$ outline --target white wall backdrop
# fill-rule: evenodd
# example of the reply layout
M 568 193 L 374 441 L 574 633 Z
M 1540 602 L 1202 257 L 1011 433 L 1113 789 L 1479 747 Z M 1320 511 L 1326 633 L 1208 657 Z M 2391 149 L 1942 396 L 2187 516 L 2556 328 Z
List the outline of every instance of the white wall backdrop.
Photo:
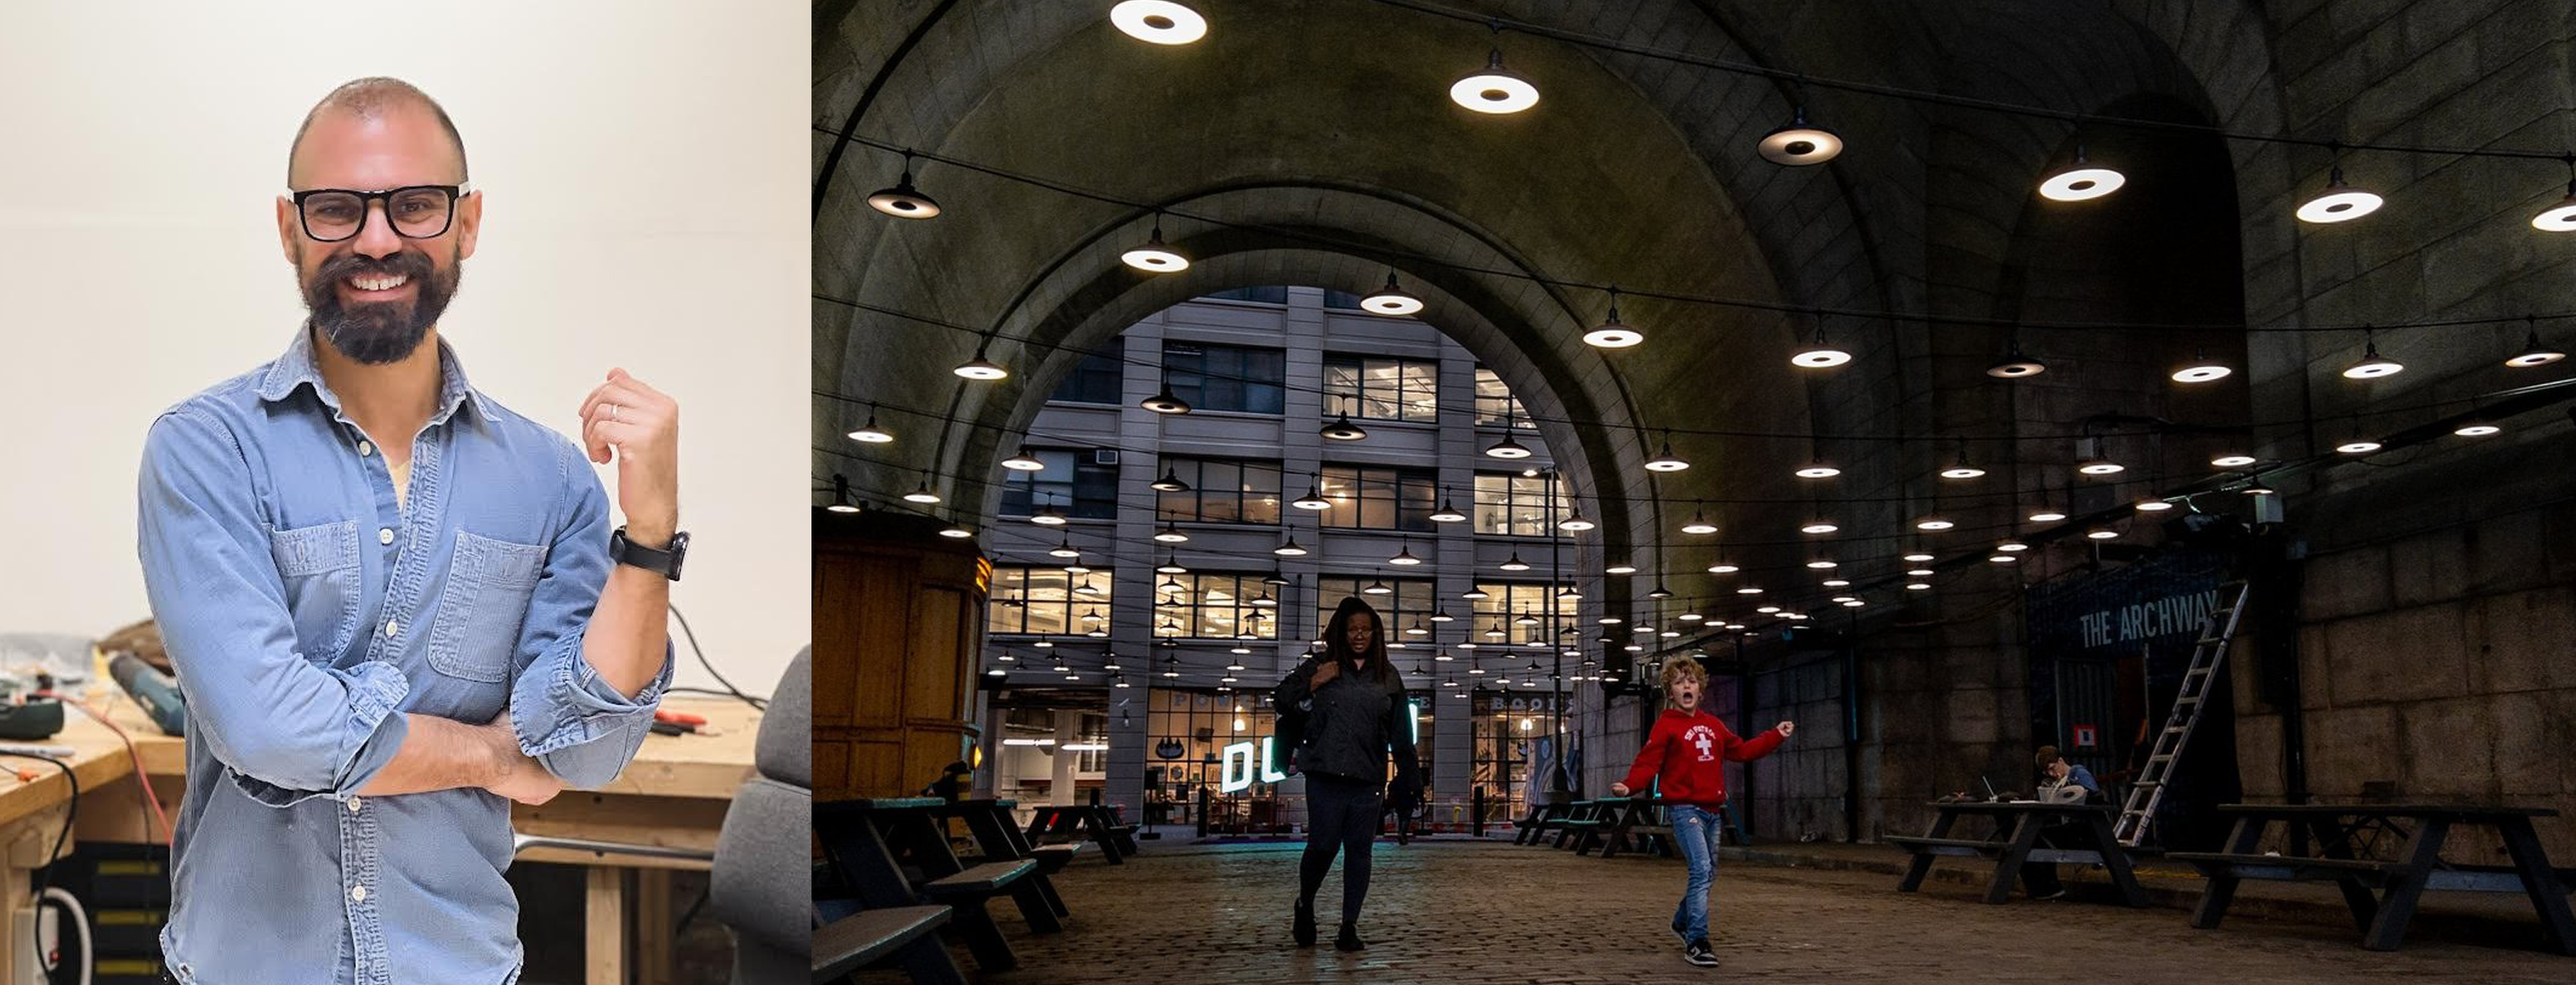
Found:
M 243 5 L 42 0 L 0 4 L 0 524 L 0 629 L 97 635 L 148 615 L 135 554 L 135 485 L 142 435 L 159 409 L 277 355 L 300 324 L 302 309 L 272 223 L 288 145 L 305 111 L 334 85 L 366 74 L 403 77 L 443 102 L 467 142 L 473 182 L 487 194 L 482 239 L 441 327 L 480 390 L 560 432 L 577 429 L 576 403 L 612 365 L 622 365 L 682 402 L 682 523 L 696 538 L 676 600 L 718 668 L 744 690 L 765 695 L 810 631 L 807 433 L 807 6 L 785 0 L 406 4 L 277 2 Z M 681 641 L 679 684 L 713 686 Z

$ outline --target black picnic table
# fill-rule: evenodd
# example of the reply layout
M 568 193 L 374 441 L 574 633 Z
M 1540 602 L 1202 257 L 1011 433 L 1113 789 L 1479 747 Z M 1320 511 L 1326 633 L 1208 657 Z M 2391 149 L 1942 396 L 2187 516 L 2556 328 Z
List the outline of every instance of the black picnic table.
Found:
M 1884 839 L 1914 855 L 1899 888 L 1903 893 L 1916 891 L 1940 855 L 1993 859 L 1997 865 L 1984 902 L 1997 905 L 2008 901 L 2023 864 L 2088 863 L 2104 865 L 2125 904 L 2136 908 L 2150 905 L 2149 899 L 2136 880 L 2128 854 L 2115 839 L 2111 825 L 2114 810 L 2110 806 L 2029 801 L 1958 801 L 1930 804 L 1940 813 L 1925 836 L 1889 836 Z M 2081 823 L 2091 832 L 2093 847 L 2052 847 L 2036 845 L 2043 828 L 2060 823 Z M 1990 817 L 1996 822 L 1993 834 L 1983 838 L 1952 838 L 1951 829 L 1962 816 Z
M 1603 825 L 1583 832 L 1576 845 L 1577 854 L 1587 854 L 1591 844 L 1597 842 L 1601 847 L 1601 858 L 1610 858 L 1629 846 L 1634 837 L 1637 849 L 1669 856 L 1677 852 L 1672 842 L 1673 830 L 1668 819 L 1660 812 L 1675 802 L 1648 796 L 1601 798 Z
M 2217 809 L 2237 819 L 2221 852 L 2171 852 L 2165 857 L 2195 865 L 2208 879 L 2192 924 L 2201 929 L 2217 927 L 2242 879 L 2329 881 L 2338 884 L 2368 950 L 2390 951 L 2398 948 L 2423 892 L 2430 889 L 2525 893 L 2530 898 L 2552 950 L 2576 956 L 2576 928 L 2566 896 L 2576 889 L 2576 869 L 2552 869 L 2535 833 L 2532 818 L 2557 816 L 2550 808 L 2424 804 L 2264 805 L 2230 804 Z M 2464 826 L 2492 827 L 2500 833 L 2514 863 L 2510 866 L 2453 865 L 2439 858 L 2450 829 Z M 2314 838 L 2316 856 L 2290 856 L 2259 851 L 2265 832 L 2276 820 L 2288 828 L 2301 825 Z M 2383 841 L 2397 842 L 2393 858 L 2378 851 Z
M 1001 971 L 1015 966 L 1017 957 L 984 906 L 992 896 L 1008 894 L 1035 933 L 1052 933 L 1062 930 L 1057 904 L 1032 876 L 1039 866 L 1034 858 L 994 859 L 967 866 L 954 852 L 943 820 L 948 802 L 941 798 L 877 798 L 819 802 L 813 806 L 814 831 L 835 874 L 857 892 L 861 905 L 868 910 L 943 904 L 953 908 L 952 925 L 959 929 L 978 964 L 984 971 Z
M 1099 846 L 1104 858 L 1112 864 L 1123 864 L 1126 856 L 1137 854 L 1140 849 L 1134 836 L 1135 826 L 1121 823 L 1115 806 L 1094 804 L 1037 806 L 1024 834 L 1032 844 L 1046 844 L 1086 837 Z

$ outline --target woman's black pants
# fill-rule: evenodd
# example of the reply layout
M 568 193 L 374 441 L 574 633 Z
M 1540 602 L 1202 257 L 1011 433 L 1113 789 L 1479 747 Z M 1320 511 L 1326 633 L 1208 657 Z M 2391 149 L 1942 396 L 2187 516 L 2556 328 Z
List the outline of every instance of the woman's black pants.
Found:
M 1368 889 L 1372 845 L 1383 814 L 1383 785 L 1327 774 L 1308 773 L 1307 777 L 1308 841 L 1301 860 L 1301 901 L 1310 907 L 1337 852 L 1345 855 L 1341 921 L 1355 923 Z

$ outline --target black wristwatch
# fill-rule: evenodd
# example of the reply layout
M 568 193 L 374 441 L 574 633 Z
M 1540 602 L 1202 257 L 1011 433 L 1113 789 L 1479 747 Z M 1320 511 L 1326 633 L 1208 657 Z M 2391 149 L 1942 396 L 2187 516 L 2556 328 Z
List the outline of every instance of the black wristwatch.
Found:
M 672 581 L 680 580 L 682 566 L 690 538 L 687 532 L 675 532 L 667 548 L 658 550 L 642 546 L 629 539 L 625 530 L 622 526 L 613 533 L 609 547 L 609 555 L 615 562 L 636 567 L 662 575 Z

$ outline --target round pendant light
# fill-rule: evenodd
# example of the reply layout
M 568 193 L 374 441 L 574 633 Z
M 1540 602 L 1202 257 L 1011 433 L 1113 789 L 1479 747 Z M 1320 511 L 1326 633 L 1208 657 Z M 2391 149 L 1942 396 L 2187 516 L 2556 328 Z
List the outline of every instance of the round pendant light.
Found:
M 1140 40 L 1163 45 L 1182 45 L 1200 40 L 1207 33 L 1207 23 L 1203 16 L 1188 6 L 1169 0 L 1124 0 L 1111 8 L 1110 17 L 1112 24 L 1123 33 Z
M 2366 454 L 2380 450 L 2383 446 L 2380 442 L 2371 439 L 2361 438 L 2354 438 L 2336 446 L 2336 451 L 2345 454 Z
M 1081 552 L 1070 544 L 1069 538 L 1060 542 L 1059 546 L 1048 550 L 1050 556 L 1061 558 L 1078 558 Z
M 2125 466 L 2104 458 L 2095 457 L 2080 461 L 2077 466 L 2077 472 L 2086 475 L 2109 475 L 2124 471 Z
M 914 491 L 905 494 L 902 498 L 910 502 L 925 504 L 937 504 L 942 500 L 927 484 L 926 473 Z
M 2083 201 L 2108 195 L 2125 185 L 2125 175 L 2115 169 L 2092 165 L 2087 159 L 2084 145 L 2080 141 L 2076 144 L 2074 160 L 2069 166 L 2054 173 L 2040 184 L 2039 193 L 2044 197 L 2058 201 Z
M 1337 420 L 1323 426 L 1319 432 L 1326 439 L 1338 441 L 1358 441 L 1367 438 L 1367 432 L 1351 422 L 1346 413 L 1339 416 Z
M 1757 145 L 1757 151 L 1765 159 L 1781 165 L 1798 166 L 1821 164 L 1831 160 L 1841 152 L 1844 143 L 1832 131 L 1810 124 L 1805 116 L 1803 105 L 1793 108 L 1793 117 L 1790 123 L 1767 134 Z
M 1024 447 L 1013 455 L 1000 463 L 1004 468 L 1015 471 L 1032 472 L 1043 471 L 1046 466 L 1044 462 L 1036 457 Z
M 1986 375 L 1997 378 L 2012 379 L 2038 375 L 2046 371 L 2046 366 L 2042 361 L 2025 355 L 2019 350 L 2017 340 L 2009 342 L 2007 354 L 1986 368 Z
M 1686 534 L 1701 535 L 1715 534 L 1718 529 L 1716 525 L 1705 520 L 1704 515 L 1696 511 L 1692 520 L 1682 526 L 1682 532 Z
M 2135 509 L 2141 512 L 2159 512 L 2174 509 L 2176 504 L 2161 498 L 2151 496 L 2138 500 L 2134 505 Z
M 1158 212 L 1147 243 L 1126 251 L 1121 256 L 1122 262 L 1135 269 L 1149 273 L 1169 273 L 1187 269 L 1190 262 L 1187 256 L 1165 244 L 1160 229 Z
M 836 473 L 833 477 L 834 501 L 825 507 L 827 511 L 838 513 L 853 514 L 860 512 L 860 507 L 851 500 L 848 481 L 844 475 Z
M 1519 444 L 1507 433 L 1499 441 L 1483 450 L 1485 456 L 1501 459 L 1527 459 L 1534 453 Z
M 1320 496 L 1318 486 L 1310 482 L 1310 491 L 1303 496 L 1291 501 L 1291 507 L 1308 510 L 1328 510 L 1332 505 L 1331 501 Z
M 2484 437 L 2500 433 L 2501 427 L 2480 417 L 2463 424 L 2454 430 L 2455 435 L 2465 437 Z
M 1159 491 L 1172 492 L 1183 492 L 1190 491 L 1191 487 L 1185 482 L 1178 478 L 1171 465 L 1167 464 L 1166 473 L 1161 477 L 1149 483 L 1149 488 Z
M 1529 79 L 1503 67 L 1500 51 L 1497 46 L 1490 49 L 1488 65 L 1458 78 L 1449 89 L 1450 98 L 1459 106 L 1480 113 L 1499 115 L 1521 112 L 1534 106 L 1540 99 L 1539 89 Z
M 1054 507 L 1051 502 L 1041 504 L 1030 517 L 1030 523 L 1046 526 L 1063 526 L 1068 522 L 1068 518 Z
M 1722 560 L 1708 567 L 1707 571 L 1712 574 L 1729 574 L 1738 572 L 1740 568 L 1736 565 Z
M 2086 532 L 2086 538 L 2097 540 L 2116 539 L 2119 535 L 2116 530 L 2106 527 L 2093 527 Z
M 914 187 L 910 166 L 914 155 L 908 149 L 904 154 L 904 165 L 897 185 L 873 192 L 868 198 L 868 204 L 881 213 L 899 218 L 912 219 L 928 219 L 938 216 L 943 211 L 937 202 Z
M 1178 543 L 1187 542 L 1190 538 L 1186 533 L 1167 522 L 1165 526 L 1157 530 L 1152 536 L 1153 540 L 1164 543 Z
M 2259 460 L 2254 456 L 2235 453 L 2230 453 L 2217 456 L 2211 459 L 2210 464 L 2214 467 L 2224 469 L 2231 469 L 2254 465 Z
M 2347 184 L 2338 162 L 2331 170 L 2328 185 L 2320 194 L 2299 206 L 2295 214 L 2299 220 L 2311 223 L 2335 223 L 2348 221 L 2368 215 L 2380 208 L 2385 200 L 2374 192 Z
M 871 404 L 869 416 L 865 424 L 859 428 L 848 433 L 848 437 L 862 443 L 881 444 L 894 442 L 895 438 L 892 433 L 882 428 L 876 422 L 875 405 Z
M 2403 364 L 2378 354 L 2374 341 L 2367 341 L 2363 357 L 2341 372 L 2344 377 L 2354 379 L 2372 379 L 2395 375 L 2403 370 Z
M 1009 375 L 1007 369 L 987 359 L 985 345 L 979 342 L 976 352 L 970 360 L 953 368 L 952 372 L 958 377 L 975 381 L 994 381 L 1004 379 Z
M 1384 288 L 1366 295 L 1360 302 L 1362 310 L 1378 315 L 1392 317 L 1412 315 L 1422 310 L 1425 306 L 1421 299 L 1399 288 L 1396 273 L 1389 271 Z
M 1409 543 L 1401 545 L 1399 553 L 1388 560 L 1388 564 L 1398 566 L 1415 566 L 1422 563 L 1420 558 L 1410 554 Z
M 1558 529 L 1570 532 L 1579 532 L 1593 530 L 1597 524 L 1581 516 L 1578 504 L 1573 509 L 1566 518 L 1558 523 Z
M 1489 598 L 1489 594 L 1479 587 L 1472 586 L 1469 590 L 1462 592 L 1460 598 L 1468 600 L 1483 600 Z
M 2534 367 L 2556 362 L 2565 358 L 2566 353 L 2558 348 L 2546 345 L 2538 338 L 2533 319 L 2527 318 L 2527 344 L 2520 353 L 2507 359 L 2505 363 L 2508 367 L 2521 368 Z
M 1362 589 L 1363 594 L 1387 595 L 1392 593 L 1393 589 L 1381 580 L 1373 580 L 1370 585 Z
M 1644 465 L 1647 470 L 1658 472 L 1676 472 L 1689 469 L 1689 463 L 1672 453 L 1668 434 L 1659 454 Z
M 1507 560 L 1498 566 L 1500 570 L 1515 572 L 1526 571 L 1530 569 L 1530 565 L 1520 560 L 1515 552 L 1509 556 Z
M 1790 361 L 1795 365 L 1806 368 L 1829 368 L 1851 362 L 1852 356 L 1849 352 L 1833 346 L 1827 341 L 1823 327 L 1820 323 L 1813 342 L 1794 353 Z
M 1172 574 L 1186 573 L 1187 569 L 1179 564 L 1174 556 L 1167 554 L 1165 561 L 1154 569 L 1157 573 Z
M 1960 445 L 1959 458 L 1954 465 L 1938 473 L 1943 479 L 1962 480 L 1978 478 L 1986 474 L 1986 470 L 1971 464 L 1967 461 L 1963 440 Z
M 1462 522 L 1468 519 L 1466 515 L 1454 509 L 1444 489 L 1444 493 L 1440 508 L 1427 516 L 1428 520 L 1441 523 Z
M 1795 475 L 1800 478 L 1809 479 L 1819 479 L 1835 477 L 1841 473 L 1839 469 L 1826 463 L 1821 457 L 1817 457 L 1808 465 L 1796 470 Z
M 1917 551 L 1902 556 L 1903 560 L 1910 563 L 1927 563 L 1936 559 L 1934 555 Z
M 1619 290 L 1614 286 L 1609 288 L 1610 302 L 1607 318 L 1603 323 L 1590 330 L 1582 337 L 1584 342 L 1597 348 L 1610 349 L 1632 347 L 1642 342 L 1643 334 L 1621 322 L 1617 305 Z
M 2209 359 L 2204 355 L 2196 355 L 2193 359 L 2178 366 L 2170 374 L 2170 378 L 2179 383 L 2191 384 L 2215 381 L 2230 376 L 2232 368 L 2218 361 Z
M 1934 587 L 1930 584 L 1925 582 L 1911 582 L 1903 586 L 1908 590 L 1919 591 L 1928 590 Z
M 1664 584 L 1659 581 L 1653 589 L 1646 593 L 1648 599 L 1661 601 L 1672 598 L 1674 594 Z
M 1836 532 L 1839 528 L 1837 524 L 1828 520 L 1816 520 L 1805 524 L 1800 528 L 1801 532 L 1807 534 L 1824 534 Z
M 2041 523 L 2049 523 L 2067 520 L 2068 514 L 2052 508 L 2043 508 L 2029 514 L 2027 518 L 2030 522 Z
M 1956 526 L 1954 522 L 1946 519 L 1934 517 L 1917 520 L 1915 527 L 1920 530 L 1929 531 L 1938 531 L 1950 529 Z
M 1159 414 L 1173 415 L 1188 414 L 1192 407 L 1172 393 L 1168 382 L 1165 382 L 1156 394 L 1140 402 L 1143 408 Z

